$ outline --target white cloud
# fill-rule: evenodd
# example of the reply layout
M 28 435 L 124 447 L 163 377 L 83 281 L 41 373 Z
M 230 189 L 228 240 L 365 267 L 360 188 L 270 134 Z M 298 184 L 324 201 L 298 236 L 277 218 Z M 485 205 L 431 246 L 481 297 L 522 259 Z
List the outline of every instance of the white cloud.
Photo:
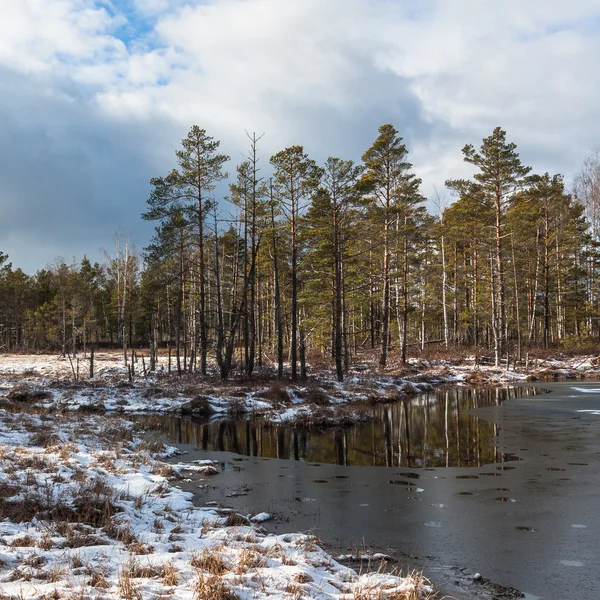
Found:
M 66 73 L 71 62 L 89 60 L 104 61 L 123 51 L 123 44 L 116 38 L 108 34 L 109 30 L 122 22 L 122 18 L 110 16 L 104 7 L 98 6 L 91 0 L 20 0 L 16 2 L 9 0 L 3 0 L 1 8 L 2 14 L 0 21 L 0 64 L 15 70 L 30 72 L 48 71 L 56 69 Z
M 510 138 L 518 143 L 522 158 L 537 169 L 573 173 L 584 155 L 600 139 L 600 80 L 595 74 L 600 47 L 600 6 L 596 0 L 577 0 L 568 4 L 557 0 L 421 0 L 137 0 L 0 0 L 0 68 L 14 74 L 8 93 L 0 80 L 0 117 L 11 117 L 14 137 L 35 127 L 56 147 L 57 138 L 68 156 L 86 155 L 90 186 L 102 179 L 101 174 L 114 172 L 129 196 L 115 188 L 114 195 L 130 208 L 114 216 L 131 219 L 131 223 L 111 222 L 99 206 L 107 201 L 102 194 L 90 195 L 88 209 L 102 213 L 108 237 L 117 224 L 135 231 L 145 199 L 148 173 L 167 171 L 179 140 L 195 122 L 223 141 L 224 150 L 236 158 L 245 148 L 244 129 L 266 132 L 263 161 L 284 145 L 301 142 L 320 160 L 331 153 L 356 159 L 375 137 L 378 124 L 392 121 L 406 138 L 417 173 L 424 178 L 426 193 L 449 177 L 468 173 L 459 150 L 467 142 L 476 143 L 497 125 L 506 126 Z M 20 212 L 7 208 L 11 195 L 0 196 L 0 208 L 22 232 L 29 230 Z M 132 136 L 156 143 L 154 147 L 137 147 Z M 14 160 L 32 163 L 25 148 Z M 125 151 L 139 152 L 127 162 Z M 111 172 L 109 151 L 116 151 Z M 0 165 L 0 192 L 4 189 Z

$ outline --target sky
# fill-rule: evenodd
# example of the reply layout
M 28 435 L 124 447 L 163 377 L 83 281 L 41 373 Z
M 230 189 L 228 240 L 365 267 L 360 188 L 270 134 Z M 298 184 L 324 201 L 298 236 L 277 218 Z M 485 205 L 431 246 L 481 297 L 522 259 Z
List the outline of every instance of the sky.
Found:
M 299 144 L 319 163 L 331 155 L 357 161 L 376 137 L 379 125 L 391 122 L 404 138 L 415 173 L 423 180 L 422 193 L 431 200 L 437 192 L 449 202 L 444 180 L 471 175 L 471 167 L 462 161 L 461 148 L 467 143 L 479 144 L 498 125 L 507 130 L 508 140 L 516 143 L 523 162 L 538 172 L 563 173 L 568 184 L 586 156 L 600 144 L 600 4 L 599 0 L 303 0 L 0 0 L 0 251 L 8 253 L 13 265 L 31 273 L 60 259 L 101 258 L 103 249 L 113 253 L 115 230 L 141 250 L 150 240 L 154 225 L 140 218 L 151 189 L 149 179 L 166 174 L 175 166 L 175 152 L 192 125 L 197 124 L 221 142 L 221 150 L 232 157 L 227 169 L 231 174 L 249 148 L 246 131 L 264 135 L 259 146 L 262 174 L 269 175 L 269 156 L 288 146 Z

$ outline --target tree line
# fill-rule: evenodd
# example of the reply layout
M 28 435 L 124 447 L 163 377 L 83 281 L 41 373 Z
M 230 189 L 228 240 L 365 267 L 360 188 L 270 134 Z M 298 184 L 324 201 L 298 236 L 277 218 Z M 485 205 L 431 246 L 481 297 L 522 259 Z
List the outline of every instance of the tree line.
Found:
M 220 150 L 220 143 L 198 126 L 192 127 L 176 152 L 177 167 L 164 176 L 154 178 L 143 218 L 156 223 L 155 234 L 141 257 L 127 244 L 117 242 L 114 254 L 102 263 L 56 264 L 31 276 L 12 268 L 5 255 L 0 254 L 0 348 L 5 351 L 50 348 L 73 353 L 92 345 L 113 344 L 150 347 L 152 359 L 160 346 L 168 349 L 170 366 L 179 373 L 198 371 L 205 376 L 214 366 L 225 380 L 234 369 L 250 377 L 257 368 L 275 364 L 279 377 L 305 378 L 309 363 L 330 361 L 340 382 L 352 363 L 370 354 L 384 369 L 393 355 L 402 363 L 433 345 L 473 352 L 477 358 L 490 357 L 497 365 L 508 355 L 519 361 L 530 348 L 585 344 L 600 339 L 599 309 L 600 161 L 596 153 L 587 158 L 569 193 L 560 174 L 533 174 L 499 126 L 476 147 L 468 143 L 462 150 L 464 160 L 475 167 L 472 179 L 450 179 L 445 184 L 455 200 L 447 206 L 438 198 L 438 215 L 428 212 L 404 142 L 393 125 L 382 125 L 374 142 L 364 153 L 360 164 L 333 156 L 319 166 L 300 145 L 286 148 L 270 157 L 268 168 L 261 163 L 261 136 L 249 135 L 247 156 L 236 168 L 226 197 L 218 197 L 230 158 Z

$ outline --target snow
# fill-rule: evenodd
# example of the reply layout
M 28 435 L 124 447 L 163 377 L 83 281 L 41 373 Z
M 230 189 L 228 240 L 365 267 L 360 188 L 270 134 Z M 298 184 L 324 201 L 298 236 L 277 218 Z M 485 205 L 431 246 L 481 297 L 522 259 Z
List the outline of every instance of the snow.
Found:
M 272 518 L 270 514 L 265 512 L 260 512 L 262 513 L 257 514 L 251 518 L 251 521 L 256 523 L 260 523 L 268 521 Z
M 524 381 L 538 375 L 542 377 L 599 377 L 600 369 L 597 357 L 549 358 L 543 361 L 531 359 L 529 371 L 475 364 L 473 357 L 454 362 L 446 360 L 426 361 L 414 358 L 408 361 L 414 374 L 393 375 L 394 366 L 384 373 L 377 372 L 366 364 L 354 365 L 343 383 L 338 383 L 329 371 L 323 371 L 314 375 L 311 383 L 302 385 L 290 384 L 277 388 L 272 385 L 215 384 L 215 380 L 200 380 L 192 375 L 181 378 L 167 373 L 166 357 L 160 357 L 157 374 L 144 373 L 142 359 L 138 358 L 131 383 L 120 352 L 96 352 L 94 379 L 89 379 L 89 358 L 78 357 L 70 360 L 54 355 L 0 355 L 0 395 L 3 389 L 8 397 L 20 390 L 24 391 L 29 405 L 49 410 L 121 413 L 155 413 L 198 414 L 205 417 L 220 418 L 226 414 L 260 415 L 263 419 L 278 423 L 325 427 L 369 419 L 367 411 L 355 409 L 357 405 L 391 402 L 410 397 L 444 384 L 459 385 L 485 384 L 500 385 Z M 581 390 L 591 394 L 599 390 Z M 75 379 L 73 369 L 80 377 Z
M 167 375 L 163 358 L 158 374 L 144 374 L 139 358 L 131 382 L 121 353 L 98 352 L 95 357 L 95 372 L 93 380 L 89 378 L 89 359 L 79 358 L 71 360 L 80 366 L 72 368 L 68 359 L 49 355 L 0 355 L 0 392 L 3 387 L 9 400 L 13 394 L 20 393 L 28 405 L 50 410 L 122 413 L 186 413 L 195 414 L 201 410 L 204 417 L 211 412 L 216 419 L 227 413 L 258 414 L 274 422 L 312 422 L 313 415 L 318 414 L 320 425 L 332 425 L 340 422 L 340 415 L 347 421 L 366 418 L 351 409 L 340 413 L 338 409 L 355 402 L 395 400 L 414 395 L 432 388 L 431 383 L 417 383 L 395 376 L 365 377 L 354 375 L 341 385 L 329 373 L 318 376 L 318 385 L 285 385 L 282 398 L 273 395 L 271 385 L 242 386 L 233 384 L 215 387 L 214 382 L 194 382 L 190 385 L 187 380 Z
M 30 403 L 11 402 L 10 410 L 0 410 L 0 597 L 27 600 L 90 598 L 116 599 L 167 598 L 195 600 L 211 593 L 213 598 L 236 597 L 241 600 L 303 597 L 342 600 L 358 597 L 395 598 L 414 589 L 423 598 L 432 590 L 417 578 L 380 573 L 359 573 L 339 563 L 321 549 L 313 536 L 299 533 L 280 535 L 267 534 L 260 526 L 273 517 L 266 512 L 241 517 L 215 506 L 195 507 L 192 494 L 177 488 L 177 481 L 187 472 L 197 472 L 202 477 L 219 477 L 219 464 L 209 460 L 166 464 L 161 458 L 175 455 L 176 449 L 145 440 L 134 424 L 117 416 L 57 411 L 92 402 L 126 411 L 174 410 L 184 399 L 178 396 L 147 399 L 141 383 L 132 388 L 115 388 L 116 366 L 104 365 L 100 382 L 86 387 L 52 386 L 53 377 L 68 377 L 61 361 L 35 357 L 20 357 L 10 360 L 0 357 L 1 386 L 10 392 L 24 382 L 17 369 L 34 365 L 37 374 L 26 375 L 30 389 L 38 388 L 50 393 L 33 412 Z M 254 406 L 263 407 L 257 395 L 251 394 L 241 398 Z M 215 397 L 215 404 L 227 401 Z

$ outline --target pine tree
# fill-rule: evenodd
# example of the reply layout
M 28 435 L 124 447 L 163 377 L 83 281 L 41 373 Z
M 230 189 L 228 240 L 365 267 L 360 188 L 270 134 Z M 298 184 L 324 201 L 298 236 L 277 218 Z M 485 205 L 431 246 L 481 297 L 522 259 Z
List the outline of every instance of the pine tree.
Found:
M 220 142 L 207 135 L 206 131 L 194 125 L 181 143 L 182 148 L 176 152 L 179 169 L 174 169 L 166 178 L 157 178 L 150 180 L 154 188 L 148 200 L 149 210 L 142 215 L 147 220 L 164 220 L 180 209 L 190 223 L 195 225 L 197 238 L 197 248 L 198 284 L 200 301 L 199 308 L 200 362 L 202 375 L 206 375 L 207 369 L 208 329 L 206 316 L 207 312 L 207 272 L 205 238 L 205 230 L 207 215 L 211 207 L 210 193 L 218 182 L 228 176 L 223 170 L 223 164 L 229 160 L 229 156 L 218 153 Z
M 386 124 L 379 127 L 379 135 L 373 144 L 364 154 L 362 158 L 365 168 L 361 184 L 371 203 L 371 208 L 378 216 L 382 226 L 383 242 L 382 248 L 383 256 L 383 263 L 382 285 L 383 285 L 381 351 L 379 363 L 382 368 L 387 364 L 390 330 L 393 236 L 393 228 L 395 223 L 399 224 L 402 218 L 404 229 L 404 220 L 409 218 L 409 207 L 420 201 L 418 190 L 420 182 L 410 171 L 412 165 L 406 161 L 408 151 L 397 131 L 392 125 Z M 405 290 L 403 294 L 406 308 L 407 296 L 407 262 L 405 261 L 403 268 Z M 408 244 L 408 239 L 405 234 L 403 244 Z M 403 342 L 403 357 L 405 358 L 406 349 Z M 403 257 L 408 256 L 405 247 Z
M 313 160 L 308 157 L 302 146 L 293 146 L 283 150 L 271 157 L 270 162 L 274 168 L 273 183 L 274 194 L 288 225 L 291 257 L 290 267 L 291 271 L 291 336 L 290 347 L 292 380 L 296 380 L 298 376 L 298 295 L 299 291 L 298 268 L 299 252 L 298 241 L 300 216 L 306 208 L 311 195 L 317 188 L 322 172 Z M 303 348 L 302 341 L 301 352 Z
M 484 138 L 478 153 L 472 145 L 468 144 L 462 150 L 465 162 L 475 165 L 479 170 L 474 176 L 475 183 L 459 180 L 448 180 L 445 185 L 456 190 L 468 190 L 475 185 L 479 187 L 479 192 L 489 201 L 493 202 L 495 217 L 494 231 L 495 235 L 495 270 L 492 274 L 492 284 L 494 291 L 493 329 L 495 341 L 495 361 L 498 366 L 506 345 L 508 336 L 506 314 L 505 271 L 505 261 L 503 247 L 505 214 L 507 202 L 525 183 L 525 178 L 531 169 L 523 165 L 516 150 L 516 144 L 506 142 L 506 132 L 497 126 L 490 137 Z

